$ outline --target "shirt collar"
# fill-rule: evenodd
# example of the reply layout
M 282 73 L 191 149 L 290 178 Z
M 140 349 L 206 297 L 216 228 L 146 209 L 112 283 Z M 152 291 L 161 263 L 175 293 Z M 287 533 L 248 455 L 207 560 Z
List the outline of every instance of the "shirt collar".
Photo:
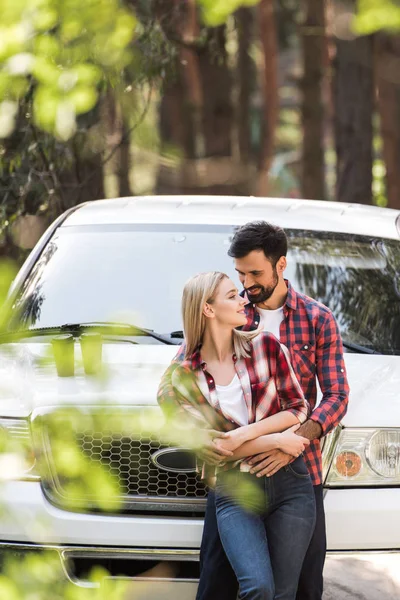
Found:
M 297 294 L 296 292 L 288 280 L 285 280 L 286 284 L 288 288 L 288 292 L 287 297 L 285 302 L 285 306 L 293 310 L 296 310 L 297 306 Z
M 207 366 L 206 362 L 201 358 L 201 347 L 200 345 L 186 361 L 185 361 L 189 367 L 193 370 L 202 369 L 202 370 L 206 370 Z M 237 359 L 237 357 L 235 353 L 232 356 L 234 363 L 236 363 Z

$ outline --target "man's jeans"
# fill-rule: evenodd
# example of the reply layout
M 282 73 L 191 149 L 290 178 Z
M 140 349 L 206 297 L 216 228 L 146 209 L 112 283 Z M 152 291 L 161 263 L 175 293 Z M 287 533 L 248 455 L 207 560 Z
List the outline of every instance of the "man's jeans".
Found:
M 210 490 L 208 497 L 200 556 L 200 567 L 201 575 L 196 600 L 236 600 L 238 589 L 237 579 L 227 558 L 220 540 L 216 518 L 215 499 L 215 492 Z M 313 486 L 316 503 L 316 522 L 314 532 L 305 557 L 301 573 L 296 600 L 322 600 L 323 580 L 322 576 L 326 550 L 325 519 L 323 501 L 323 485 Z
M 218 475 L 215 500 L 218 529 L 225 552 L 236 574 L 240 589 L 240 599 L 248 600 L 295 600 L 298 581 L 302 564 L 314 528 L 315 518 L 315 500 L 310 478 L 303 459 L 299 458 L 288 467 L 281 470 L 270 478 L 259 478 L 248 473 L 242 473 L 237 470 Z

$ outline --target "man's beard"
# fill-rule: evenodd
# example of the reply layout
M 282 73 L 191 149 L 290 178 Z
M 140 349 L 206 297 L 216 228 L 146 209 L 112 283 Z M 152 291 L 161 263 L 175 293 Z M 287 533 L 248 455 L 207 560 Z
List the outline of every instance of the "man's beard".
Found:
M 256 289 L 256 294 L 251 294 L 250 290 L 253 288 L 245 289 L 248 298 L 251 303 L 258 304 L 266 302 L 272 295 L 275 290 L 277 286 L 279 281 L 277 272 L 275 267 L 273 277 L 273 284 L 267 287 L 259 285 L 251 286 Z

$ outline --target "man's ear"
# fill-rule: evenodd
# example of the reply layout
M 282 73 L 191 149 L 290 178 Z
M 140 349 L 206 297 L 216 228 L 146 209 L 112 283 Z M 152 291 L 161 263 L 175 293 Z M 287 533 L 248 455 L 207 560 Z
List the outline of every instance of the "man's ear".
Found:
M 285 255 L 279 258 L 279 259 L 276 266 L 278 274 L 283 274 L 287 266 L 287 263 Z
M 206 302 L 203 308 L 203 313 L 205 317 L 210 318 L 214 318 L 215 314 L 213 309 L 211 305 L 210 304 Z

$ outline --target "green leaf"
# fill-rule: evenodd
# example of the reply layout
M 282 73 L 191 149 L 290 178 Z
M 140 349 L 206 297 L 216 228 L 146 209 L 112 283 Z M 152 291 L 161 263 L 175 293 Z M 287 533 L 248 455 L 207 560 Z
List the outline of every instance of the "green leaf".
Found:
M 38 56 L 35 60 L 32 71 L 38 82 L 53 87 L 57 86 L 57 85 L 61 71 L 53 62 L 47 59 L 43 56 Z
M 96 88 L 85 86 L 76 86 L 67 96 L 67 100 L 71 103 L 75 110 L 76 114 L 82 114 L 87 112 L 91 110 L 95 105 L 97 101 L 98 95 Z
M 45 6 L 39 10 L 34 12 L 32 20 L 32 24 L 36 30 L 43 31 L 49 30 L 56 26 L 58 19 L 58 13 L 56 9 L 49 6 Z
M 9 600 L 22 600 L 20 595 L 16 586 L 10 579 L 3 575 L 0 575 L 0 597 Z
M 209 26 L 219 26 L 226 22 L 227 18 L 239 8 L 242 6 L 253 6 L 258 4 L 261 0 L 198 0 L 199 5 L 202 7 L 203 17 L 205 24 Z
M 102 77 L 102 73 L 100 68 L 92 64 L 86 64 L 79 64 L 72 68 L 71 71 L 76 76 L 77 80 L 80 84 L 93 85 L 99 83 Z
M 368 35 L 381 30 L 386 30 L 394 32 L 400 31 L 400 5 L 394 0 L 358 0 L 357 5 L 357 12 L 353 21 L 353 30 L 358 35 Z
M 58 107 L 61 100 L 60 96 L 56 91 L 43 86 L 39 86 L 34 93 L 34 102 L 33 106 L 34 110 L 34 118 L 36 123 L 46 131 L 52 131 L 54 127 L 56 119 Z
M 34 51 L 36 55 L 41 55 L 51 59 L 55 59 L 59 56 L 61 49 L 60 43 L 54 36 L 46 34 L 35 36 L 33 44 Z

